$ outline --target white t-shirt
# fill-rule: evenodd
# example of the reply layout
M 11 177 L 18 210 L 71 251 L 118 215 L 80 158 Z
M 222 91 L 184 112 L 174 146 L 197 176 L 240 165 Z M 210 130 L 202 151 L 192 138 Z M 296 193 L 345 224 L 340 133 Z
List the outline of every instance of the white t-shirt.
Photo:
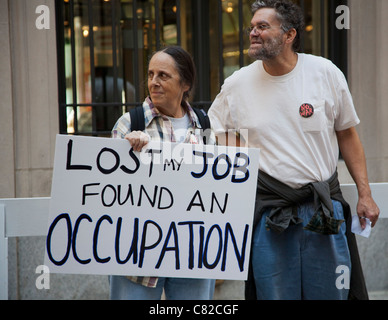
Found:
M 188 114 L 186 113 L 182 118 L 178 118 L 168 117 L 170 120 L 172 124 L 174 131 L 175 138 L 177 143 L 183 143 L 185 140 L 189 126 L 190 126 L 190 120 Z
M 268 174 L 294 188 L 298 188 L 312 182 L 324 181 L 330 178 L 334 173 L 338 164 L 339 152 L 336 131 L 342 131 L 358 125 L 360 121 L 356 113 L 347 82 L 342 72 L 329 60 L 311 55 L 299 54 L 297 66 L 287 75 L 277 77 L 269 75 L 264 69 L 262 61 L 258 61 L 236 72 L 226 80 L 220 93 L 215 100 L 208 113 L 214 130 L 216 134 L 226 132 L 230 130 L 241 130 L 249 147 L 260 148 L 260 169 Z

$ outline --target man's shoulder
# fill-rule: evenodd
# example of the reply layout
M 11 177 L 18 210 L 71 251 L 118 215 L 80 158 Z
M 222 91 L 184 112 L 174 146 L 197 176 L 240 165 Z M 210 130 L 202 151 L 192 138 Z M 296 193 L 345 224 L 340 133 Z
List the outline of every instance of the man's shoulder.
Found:
M 237 70 L 231 75 L 227 78 L 225 79 L 225 83 L 230 83 L 236 84 L 241 83 L 242 80 L 245 79 L 250 76 L 253 76 L 261 69 L 258 67 L 259 61 L 256 61 L 252 63 Z
M 310 69 L 324 69 L 328 71 L 339 71 L 339 68 L 330 60 L 324 57 L 310 54 L 298 54 L 302 57 L 303 57 L 304 65 L 305 67 Z

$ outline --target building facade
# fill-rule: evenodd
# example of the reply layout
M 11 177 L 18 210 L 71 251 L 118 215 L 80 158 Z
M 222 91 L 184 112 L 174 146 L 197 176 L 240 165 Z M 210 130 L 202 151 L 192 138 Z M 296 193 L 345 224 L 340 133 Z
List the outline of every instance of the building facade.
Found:
M 145 75 L 149 54 L 166 44 L 179 44 L 192 54 L 197 65 L 198 81 L 192 104 L 207 109 L 219 91 L 223 82 L 232 72 L 250 63 L 246 52 L 250 42 L 243 31 L 250 23 L 250 1 L 246 0 L 72 0 L 0 0 L 0 89 L 2 98 L 0 102 L 0 198 L 50 197 L 55 141 L 57 133 L 99 136 L 107 136 L 117 118 L 124 112 L 141 103 L 146 95 Z M 370 182 L 388 182 L 388 134 L 387 130 L 388 111 L 384 103 L 388 98 L 388 63 L 385 57 L 388 47 L 384 33 L 388 24 L 388 3 L 384 0 L 351 0 L 345 1 L 299 0 L 306 17 L 306 29 L 303 45 L 303 52 L 324 56 L 334 61 L 347 76 L 361 123 L 358 129 L 366 150 Z M 106 298 L 107 278 L 52 276 L 52 289 L 45 291 L 37 290 L 35 286 L 35 268 L 43 262 L 44 239 L 13 239 L 10 244 L 10 297 L 14 299 L 55 298 Z M 388 290 L 388 275 L 382 271 L 388 268 L 387 222 L 381 220 L 369 240 L 358 239 L 368 287 L 371 291 Z M 352 183 L 344 164 L 340 163 L 339 171 L 342 183 Z M 336 11 L 342 5 L 346 5 L 349 11 Z M 340 23 L 346 29 L 339 29 L 336 23 Z
M 252 0 L 70 0 L 66 1 L 56 0 L 55 5 L 57 33 L 60 131 L 64 133 L 94 135 L 108 135 L 116 120 L 122 113 L 142 103 L 147 95 L 146 80 L 148 57 L 155 51 L 166 45 L 179 45 L 191 53 L 197 66 L 198 80 L 192 104 L 207 109 L 219 91 L 223 81 L 235 71 L 252 62 L 248 56 L 249 38 L 246 32 L 252 16 L 250 8 Z M 346 74 L 347 70 L 347 29 L 336 29 L 336 9 L 347 1 L 297 0 L 305 12 L 306 28 L 302 43 L 302 51 L 331 58 Z

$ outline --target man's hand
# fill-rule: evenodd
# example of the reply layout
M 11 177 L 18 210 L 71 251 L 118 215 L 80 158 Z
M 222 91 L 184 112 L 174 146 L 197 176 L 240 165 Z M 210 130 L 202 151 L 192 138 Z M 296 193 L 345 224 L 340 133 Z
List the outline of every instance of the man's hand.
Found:
M 363 230 L 366 226 L 366 222 L 365 218 L 366 218 L 370 220 L 372 224 L 372 228 L 375 226 L 380 214 L 380 210 L 371 196 L 365 196 L 361 198 L 359 198 L 359 199 L 357 207 L 357 213 L 360 219 L 360 223 Z

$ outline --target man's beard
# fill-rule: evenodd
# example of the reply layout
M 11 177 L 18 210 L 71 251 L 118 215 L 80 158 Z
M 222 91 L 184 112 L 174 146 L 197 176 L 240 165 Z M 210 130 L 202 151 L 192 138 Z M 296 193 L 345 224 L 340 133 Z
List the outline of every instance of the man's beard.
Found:
M 264 60 L 271 60 L 277 57 L 281 52 L 283 48 L 283 41 L 282 36 L 278 36 L 280 37 L 272 38 L 270 39 L 265 42 L 263 42 L 262 47 L 259 49 L 254 48 L 250 47 L 248 52 L 249 56 L 253 59 L 266 61 Z

